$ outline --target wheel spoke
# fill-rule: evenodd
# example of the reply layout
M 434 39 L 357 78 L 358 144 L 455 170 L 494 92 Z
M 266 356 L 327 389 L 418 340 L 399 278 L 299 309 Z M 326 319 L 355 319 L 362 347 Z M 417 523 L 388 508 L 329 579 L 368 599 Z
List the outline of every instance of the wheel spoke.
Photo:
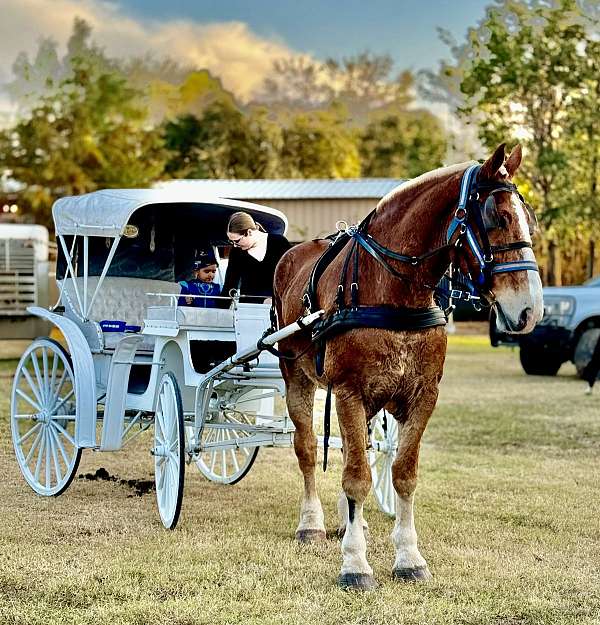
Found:
M 46 347 L 42 347 L 43 376 L 43 396 L 46 402 L 47 402 L 50 397 L 49 380 L 48 354 Z
M 31 354 L 31 359 L 33 364 L 34 370 L 40 393 L 38 396 L 41 406 L 45 404 L 46 397 L 44 392 L 44 388 L 41 375 L 37 354 L 34 349 Z
M 15 390 L 17 395 L 18 395 L 27 402 L 39 412 L 43 411 L 42 410 L 41 406 L 35 401 L 33 400 L 20 389 L 16 388 Z
M 240 468 L 237 459 L 236 454 L 234 449 L 231 449 L 232 458 L 235 469 L 235 473 L 239 472 Z
M 62 473 L 60 467 L 57 450 L 57 446 L 55 438 L 54 430 L 50 428 L 49 433 L 50 441 L 52 444 L 51 446 L 53 462 L 55 471 L 56 480 L 58 485 L 62 480 Z
M 59 410 L 74 394 L 74 389 L 71 389 L 67 395 L 61 399 L 59 403 L 54 406 L 53 407 L 51 411 L 53 413 Z
M 164 485 L 165 473 L 165 469 L 164 464 L 160 465 L 160 463 L 157 468 L 158 478 L 158 482 L 156 485 L 157 491 L 160 493 L 162 490 Z
M 68 468 L 70 463 L 67 455 L 61 440 L 59 434 L 54 427 L 51 427 L 51 431 L 53 435 L 64 462 L 65 466 Z
M 39 476 L 46 442 L 46 432 L 44 428 L 42 431 L 42 436 L 39 453 L 37 461 L 36 466 L 34 477 L 36 482 L 40 481 L 39 480 Z
M 22 436 L 18 439 L 17 444 L 21 445 L 35 432 L 43 425 L 39 422 L 38 422 L 29 430 Z
M 68 371 L 66 366 L 61 375 L 61 377 L 55 391 L 54 391 L 52 399 L 52 404 L 55 404 L 58 399 L 59 396 L 65 381 L 66 380 Z
M 55 428 L 68 440 L 70 444 L 76 448 L 77 448 L 77 445 L 74 439 L 60 424 L 55 421 L 50 421 L 50 426 Z
M 50 462 L 51 458 L 51 443 L 50 436 L 48 428 L 46 428 L 46 437 L 45 472 L 45 480 L 46 488 L 50 488 L 51 482 L 51 466 Z
M 44 431 L 43 426 L 39 431 L 29 451 L 24 463 L 27 467 L 33 457 L 36 450 L 41 441 L 42 436 Z M 43 424 L 39 423 L 37 424 L 41 426 Z
M 58 368 L 58 362 L 59 360 L 57 356 L 57 352 L 53 352 L 53 357 L 49 388 L 49 397 L 51 397 L 53 403 L 55 401 L 54 394 L 54 388 L 56 381 L 56 375 Z
M 17 393 L 32 405 L 39 411 L 42 411 L 43 402 L 40 397 L 38 390 L 35 386 L 35 384 L 28 370 L 24 366 L 22 369 L 23 374 L 29 385 L 35 397 L 36 402 L 30 399 L 21 389 L 17 388 L 16 391 Z

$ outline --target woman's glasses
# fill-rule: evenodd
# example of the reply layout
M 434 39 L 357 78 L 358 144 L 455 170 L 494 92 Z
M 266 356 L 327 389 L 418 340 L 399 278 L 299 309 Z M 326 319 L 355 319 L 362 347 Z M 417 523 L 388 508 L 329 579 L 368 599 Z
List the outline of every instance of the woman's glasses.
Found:
M 236 247 L 240 245 L 241 240 L 243 240 L 248 235 L 243 235 L 238 238 L 234 240 L 234 239 L 229 238 L 228 240 L 230 244 Z

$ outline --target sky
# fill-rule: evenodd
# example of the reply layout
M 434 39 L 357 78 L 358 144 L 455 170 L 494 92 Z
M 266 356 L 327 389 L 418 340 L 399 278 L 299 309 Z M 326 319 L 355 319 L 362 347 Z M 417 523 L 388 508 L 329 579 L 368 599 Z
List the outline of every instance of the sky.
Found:
M 441 58 L 448 57 L 448 49 L 439 39 L 436 28 L 441 26 L 447 29 L 460 41 L 464 40 L 468 27 L 476 25 L 484 15 L 485 8 L 493 0 L 163 0 L 0 0 L 0 84 L 10 78 L 12 63 L 21 50 L 33 55 L 42 36 L 54 38 L 62 53 L 76 15 L 92 24 L 94 41 L 103 46 L 111 57 L 152 53 L 158 57 L 169 56 L 180 61 L 209 69 L 222 78 L 224 85 L 243 100 L 250 99 L 268 73 L 274 59 L 306 55 L 317 59 L 338 58 L 366 51 L 391 54 L 397 71 L 408 69 L 436 68 Z

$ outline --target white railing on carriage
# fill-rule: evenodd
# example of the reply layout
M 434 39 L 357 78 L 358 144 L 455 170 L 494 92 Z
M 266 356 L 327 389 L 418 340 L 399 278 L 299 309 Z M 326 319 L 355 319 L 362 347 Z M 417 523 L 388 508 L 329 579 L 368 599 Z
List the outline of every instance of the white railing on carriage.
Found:
M 76 278 L 76 274 L 72 263 L 74 251 L 78 235 L 73 235 L 73 240 L 70 251 L 67 248 L 66 242 L 63 235 L 57 235 L 67 264 L 67 273 L 70 274 L 81 316 L 83 320 L 87 320 L 94 303 L 106 276 L 120 240 L 122 236 L 115 236 L 113 242 L 94 291 L 88 306 L 88 297 L 89 245 L 89 235 L 81 235 L 84 243 L 83 276 L 83 301 L 81 296 Z M 54 307 L 55 309 L 61 300 L 67 282 L 66 275 L 62 282 L 57 302 Z M 84 226 L 80 226 L 94 228 L 101 230 L 109 228 L 96 226 Z

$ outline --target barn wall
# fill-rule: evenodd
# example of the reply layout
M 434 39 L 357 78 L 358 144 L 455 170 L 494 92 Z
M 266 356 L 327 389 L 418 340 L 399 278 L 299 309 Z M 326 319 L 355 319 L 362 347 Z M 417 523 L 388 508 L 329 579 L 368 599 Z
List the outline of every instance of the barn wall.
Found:
M 289 221 L 288 238 L 292 241 L 308 240 L 334 232 L 336 221 L 343 220 L 350 224 L 360 222 L 376 205 L 380 198 L 366 199 L 316 199 L 294 200 L 281 200 L 259 199 L 253 198 L 251 201 L 280 210 L 285 213 Z

